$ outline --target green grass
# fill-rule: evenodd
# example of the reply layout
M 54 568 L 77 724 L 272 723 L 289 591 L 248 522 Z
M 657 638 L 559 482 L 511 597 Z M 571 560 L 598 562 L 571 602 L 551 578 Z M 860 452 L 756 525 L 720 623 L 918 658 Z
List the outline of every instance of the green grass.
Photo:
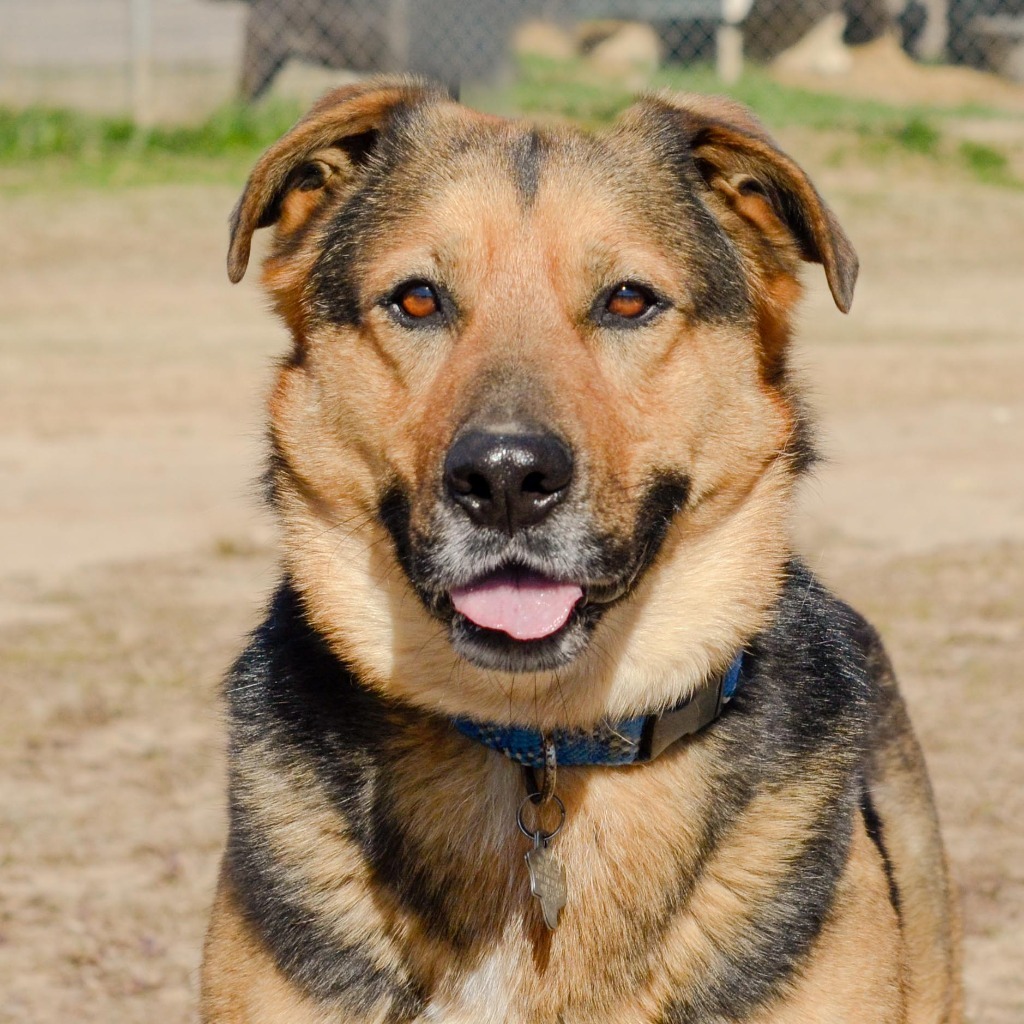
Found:
M 246 170 L 258 153 L 285 132 L 302 112 L 296 103 L 285 101 L 274 101 L 254 106 L 234 104 L 223 107 L 199 125 L 141 129 L 125 118 L 101 117 L 67 110 L 36 108 L 14 111 L 0 107 L 0 167 L 15 184 L 29 185 L 36 181 L 65 180 L 86 184 L 146 183 L 178 179 L 201 180 L 237 179 Z
M 1021 183 L 1013 174 L 1006 154 L 989 145 L 971 141 L 962 141 L 958 148 L 958 154 L 965 167 L 976 179 L 991 184 L 1016 187 L 1020 187 Z
M 763 70 L 749 64 L 740 82 L 726 87 L 709 65 L 669 66 L 658 72 L 649 88 L 727 95 L 751 107 L 773 129 L 797 126 L 823 130 L 843 129 L 864 132 L 908 120 L 939 120 L 950 117 L 1000 117 L 1000 112 L 972 105 L 926 108 L 904 107 L 873 100 L 819 93 L 777 83 Z M 595 127 L 610 121 L 632 98 L 633 92 L 624 86 L 601 81 L 579 61 L 559 62 L 529 56 L 521 61 L 520 74 L 512 88 L 501 94 L 483 94 L 480 98 L 494 106 L 530 114 L 547 114 L 581 119 Z
M 173 181 L 239 182 L 259 152 L 282 134 L 302 112 L 296 102 L 278 99 L 250 107 L 238 104 L 226 105 L 198 126 L 140 129 L 125 118 L 98 117 L 64 110 L 32 109 L 16 112 L 0 108 L 0 183 L 28 188 L 54 183 L 118 186 Z M 952 140 L 943 123 L 953 117 L 979 119 L 1006 115 L 979 107 L 902 107 L 876 101 L 818 93 L 781 85 L 753 66 L 735 86 L 724 87 L 710 66 L 664 68 L 651 84 L 654 89 L 724 93 L 751 107 L 774 130 L 803 128 L 836 136 L 835 161 L 908 157 L 931 161 L 989 185 L 1019 188 L 1024 185 L 1014 174 L 1007 155 L 992 146 Z M 580 62 L 554 62 L 538 58 L 523 59 L 515 82 L 500 90 L 477 90 L 466 97 L 470 104 L 501 113 L 570 119 L 593 129 L 609 123 L 634 97 L 631 88 L 599 79 Z
M 935 156 L 939 154 L 942 133 L 932 122 L 920 114 L 914 113 L 907 120 L 891 129 L 891 135 L 895 143 L 910 152 L 928 156 Z

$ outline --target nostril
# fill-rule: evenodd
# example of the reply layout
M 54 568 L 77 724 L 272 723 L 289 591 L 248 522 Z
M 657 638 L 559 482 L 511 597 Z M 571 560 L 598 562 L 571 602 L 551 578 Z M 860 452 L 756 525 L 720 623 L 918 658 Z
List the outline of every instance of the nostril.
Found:
M 543 435 L 533 440 L 531 448 L 531 465 L 528 471 L 524 473 L 520 486 L 522 495 L 529 500 L 546 503 L 548 499 L 564 496 L 572 481 L 574 467 L 572 453 L 566 444 L 554 435 Z
M 492 487 L 486 476 L 471 465 L 461 465 L 456 464 L 447 466 L 445 475 L 449 491 L 455 496 L 490 501 L 493 497 Z
M 493 495 L 491 486 L 487 479 L 480 473 L 469 473 L 466 482 L 468 486 L 462 493 L 478 498 L 483 501 L 492 501 Z
M 529 493 L 541 495 L 546 495 L 559 488 L 558 487 L 552 488 L 546 485 L 545 477 L 543 473 L 539 472 L 531 472 L 523 480 L 521 486 L 522 493 Z

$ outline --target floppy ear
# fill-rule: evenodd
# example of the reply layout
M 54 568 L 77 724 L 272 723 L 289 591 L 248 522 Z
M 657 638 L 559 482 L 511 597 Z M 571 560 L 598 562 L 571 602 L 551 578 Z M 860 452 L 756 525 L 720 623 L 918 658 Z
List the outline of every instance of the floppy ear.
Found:
M 747 108 L 724 98 L 683 95 L 654 96 L 646 101 L 670 112 L 684 135 L 696 167 L 707 186 L 724 199 L 728 206 L 772 244 L 793 240 L 802 259 L 822 264 L 835 304 L 844 313 L 850 310 L 858 269 L 858 258 L 849 240 L 833 214 L 801 168 L 778 148 L 761 124 Z
M 245 274 L 250 254 L 252 234 L 258 229 L 280 222 L 281 229 L 290 232 L 301 226 L 318 208 L 327 190 L 352 178 L 369 157 L 388 118 L 398 107 L 447 98 L 444 92 L 416 80 L 398 77 L 373 79 L 357 85 L 339 88 L 325 95 L 295 126 L 260 157 L 231 216 L 227 269 L 230 280 L 236 284 Z

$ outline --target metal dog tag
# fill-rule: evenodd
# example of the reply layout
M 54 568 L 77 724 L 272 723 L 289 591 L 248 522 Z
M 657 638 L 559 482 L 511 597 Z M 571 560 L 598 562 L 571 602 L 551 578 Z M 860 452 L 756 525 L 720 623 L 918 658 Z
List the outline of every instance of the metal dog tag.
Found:
M 565 869 L 550 849 L 540 831 L 533 835 L 534 848 L 525 854 L 525 860 L 529 871 L 532 895 L 540 901 L 543 918 L 547 927 L 552 930 L 557 927 L 560 910 L 566 905 L 567 891 Z

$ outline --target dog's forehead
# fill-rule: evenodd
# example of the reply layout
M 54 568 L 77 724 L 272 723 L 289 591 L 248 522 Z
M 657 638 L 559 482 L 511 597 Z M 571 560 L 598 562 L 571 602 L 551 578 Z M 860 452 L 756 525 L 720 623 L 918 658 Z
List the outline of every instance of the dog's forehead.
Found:
M 365 182 L 329 222 L 311 284 L 321 312 L 335 324 L 357 324 L 356 310 L 369 295 L 405 277 L 432 277 L 438 267 L 461 280 L 479 282 L 488 274 L 494 286 L 530 287 L 532 282 L 562 283 L 567 291 L 597 286 L 604 277 L 617 275 L 662 284 L 684 281 L 682 299 L 712 319 L 732 318 L 745 310 L 746 292 L 736 253 L 698 195 L 698 179 L 682 150 L 666 146 L 656 132 L 617 129 L 595 135 L 570 126 L 549 127 L 475 114 L 451 103 L 409 108 L 394 120 Z
M 648 250 L 684 260 L 696 249 L 717 248 L 722 234 L 697 195 L 697 176 L 676 153 L 667 156 L 665 146 L 635 130 L 593 134 L 571 126 L 544 126 L 475 114 L 451 103 L 411 109 L 395 122 L 364 196 L 355 196 L 340 230 L 356 228 L 354 249 L 375 260 L 397 250 L 458 248 L 465 245 L 502 250 L 509 259 L 545 250 L 552 260 L 570 249 L 574 257 L 582 250 Z
M 675 195 L 682 185 L 677 166 L 665 159 L 664 150 L 641 132 L 613 131 L 597 135 L 569 125 L 550 126 L 482 115 L 450 103 L 414 108 L 399 119 L 393 139 L 391 166 L 404 178 L 417 181 L 434 195 L 449 189 L 483 189 L 493 194 L 499 187 L 514 188 L 521 203 L 531 205 L 542 188 L 565 188 L 598 198 L 603 194 L 625 202 L 659 190 Z

